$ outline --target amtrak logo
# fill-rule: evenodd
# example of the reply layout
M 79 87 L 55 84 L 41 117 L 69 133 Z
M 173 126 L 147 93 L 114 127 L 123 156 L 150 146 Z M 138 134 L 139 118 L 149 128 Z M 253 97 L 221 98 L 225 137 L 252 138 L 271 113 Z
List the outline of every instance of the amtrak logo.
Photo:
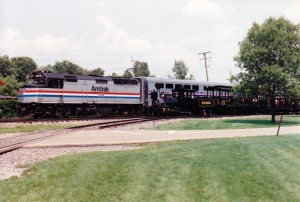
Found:
M 102 92 L 109 92 L 109 88 L 107 87 L 101 87 L 103 86 L 95 87 L 93 84 L 91 91 Z

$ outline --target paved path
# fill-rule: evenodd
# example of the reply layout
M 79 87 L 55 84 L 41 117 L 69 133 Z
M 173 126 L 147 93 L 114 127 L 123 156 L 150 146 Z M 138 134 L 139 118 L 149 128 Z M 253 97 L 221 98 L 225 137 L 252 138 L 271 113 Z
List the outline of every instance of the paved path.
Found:
M 51 138 L 26 145 L 26 147 L 47 146 L 74 145 L 103 145 L 112 144 L 135 143 L 144 143 L 164 141 L 181 140 L 205 139 L 218 138 L 236 137 L 257 136 L 265 136 L 263 135 L 271 136 L 275 136 L 277 132 L 277 127 L 275 128 L 266 128 L 244 129 L 213 130 L 177 130 L 171 131 L 137 130 L 128 131 L 116 130 L 115 131 L 109 130 L 101 130 L 85 131 L 75 132 L 68 134 Z M 295 133 L 300 133 L 300 126 L 293 126 L 291 127 L 281 127 L 280 131 L 280 135 Z

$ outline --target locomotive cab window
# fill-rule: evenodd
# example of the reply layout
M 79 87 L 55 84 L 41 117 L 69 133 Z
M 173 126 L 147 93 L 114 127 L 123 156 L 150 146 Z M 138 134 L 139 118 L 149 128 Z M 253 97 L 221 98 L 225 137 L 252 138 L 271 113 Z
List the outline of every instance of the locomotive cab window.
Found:
M 61 79 L 49 79 L 48 82 L 48 87 L 51 88 L 63 88 L 63 80 Z
M 46 79 L 44 78 L 35 78 L 34 80 L 33 78 L 32 84 L 39 85 L 46 85 Z

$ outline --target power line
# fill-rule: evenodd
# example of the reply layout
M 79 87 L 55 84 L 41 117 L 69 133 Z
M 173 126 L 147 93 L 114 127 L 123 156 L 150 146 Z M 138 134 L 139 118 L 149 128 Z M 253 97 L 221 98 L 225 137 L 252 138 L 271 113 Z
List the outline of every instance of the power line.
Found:
M 206 72 L 206 79 L 208 83 L 209 80 L 208 75 L 208 71 L 207 67 L 209 67 L 207 64 L 207 59 L 210 59 L 212 57 L 207 57 L 207 54 L 212 52 L 209 51 L 207 52 L 203 52 L 198 54 L 201 55 L 202 53 L 203 56 L 204 57 L 199 60 L 204 60 L 205 64 L 205 67 L 204 65 Z

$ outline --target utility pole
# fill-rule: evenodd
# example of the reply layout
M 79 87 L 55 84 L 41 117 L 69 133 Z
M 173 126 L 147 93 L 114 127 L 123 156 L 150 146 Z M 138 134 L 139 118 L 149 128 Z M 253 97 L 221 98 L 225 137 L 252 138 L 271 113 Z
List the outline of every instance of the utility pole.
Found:
M 132 64 L 132 68 L 134 68 L 134 64 L 135 60 L 134 61 L 132 54 L 131 56 L 131 60 L 130 61 Z
M 130 62 L 132 63 L 132 67 L 127 69 L 127 70 L 131 70 L 132 72 L 133 77 L 134 75 L 134 66 L 135 60 L 134 60 L 132 55 L 131 54 L 131 58 Z
M 204 57 L 199 60 L 204 60 L 205 64 L 205 67 L 204 65 L 206 72 L 206 79 L 208 83 L 209 80 L 208 75 L 208 71 L 207 67 L 208 67 L 207 63 L 207 59 L 210 59 L 212 57 L 207 57 L 207 54 L 212 52 L 209 51 L 207 52 L 203 52 L 198 54 L 201 55 L 202 53 L 203 56 Z

